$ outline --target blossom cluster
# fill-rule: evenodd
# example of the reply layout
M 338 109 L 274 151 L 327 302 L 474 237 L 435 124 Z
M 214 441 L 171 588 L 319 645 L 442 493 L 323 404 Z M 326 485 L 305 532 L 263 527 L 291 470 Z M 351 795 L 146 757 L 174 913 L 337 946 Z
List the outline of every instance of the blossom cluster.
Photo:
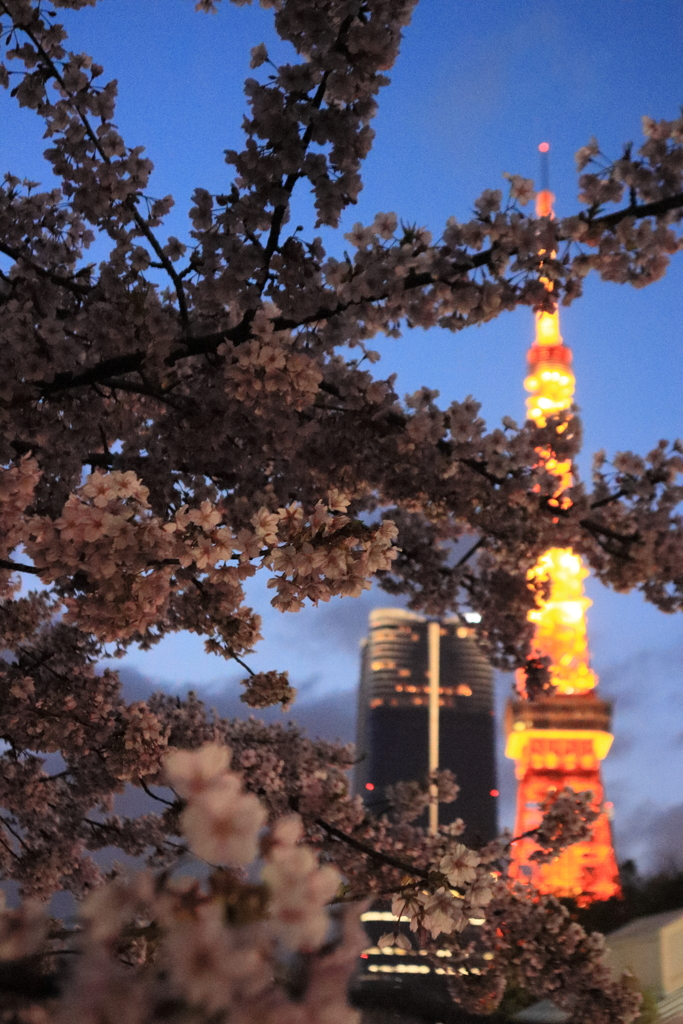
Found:
M 107 642 L 123 645 L 132 640 L 154 643 L 181 614 L 185 627 L 209 636 L 206 649 L 231 655 L 250 650 L 259 637 L 259 618 L 243 606 L 242 582 L 254 573 L 253 559 L 273 572 L 269 585 L 278 592 L 271 603 L 282 611 L 299 609 L 307 598 L 316 603 L 337 594 L 356 596 L 369 587 L 373 573 L 389 569 L 396 553 L 392 543 L 398 531 L 388 520 L 373 529 L 342 513 L 350 503 L 335 487 L 329 492 L 329 506 L 320 500 L 308 517 L 298 501 L 273 511 L 262 505 L 245 526 L 235 532 L 225 522 L 222 508 L 205 499 L 197 509 L 183 505 L 165 520 L 155 515 L 149 503 L 149 490 L 132 471 L 94 472 L 68 496 L 57 519 L 28 513 L 41 474 L 34 460 L 26 457 L 19 466 L 0 471 L 0 500 L 14 526 L 8 533 L 7 555 L 22 544 L 44 583 L 55 583 L 66 608 L 65 620 Z M 187 594 L 197 588 L 208 597 L 193 610 Z
M 575 842 L 585 842 L 590 836 L 592 823 L 598 819 L 600 811 L 595 809 L 593 794 L 589 791 L 578 793 L 566 786 L 561 792 L 548 794 L 540 806 L 543 816 L 541 824 L 535 831 L 535 839 L 540 847 L 531 854 L 530 859 L 542 863 L 554 859 L 563 848 Z
M 0 959 L 28 972 L 25 991 L 19 990 L 19 1007 L 47 1023 L 96 1018 L 114 1004 L 127 1020 L 148 1024 L 160 1019 L 171 1000 L 176 1020 L 208 1020 L 225 1011 L 249 1022 L 285 1013 L 302 1020 L 357 1020 L 345 997 L 349 974 L 362 945 L 358 905 L 336 914 L 329 908 L 344 891 L 340 872 L 314 852 L 299 814 L 277 816 L 267 829 L 267 806 L 245 787 L 246 777 L 230 766 L 242 758 L 224 744 L 213 741 L 194 749 L 170 748 L 163 757 L 163 780 L 177 795 L 181 808 L 178 825 L 190 851 L 210 865 L 206 882 L 171 871 L 142 871 L 128 878 L 117 869 L 82 902 L 77 928 L 55 928 L 38 903 L 29 901 L 16 910 L 0 909 Z M 558 1003 L 570 1007 L 580 1023 L 590 1021 L 596 1002 L 588 997 L 591 986 L 600 985 L 599 1022 L 615 1011 L 624 1022 L 633 1018 L 639 1002 L 632 992 L 610 979 L 602 960 L 601 936 L 588 936 L 554 900 L 545 898 L 535 914 L 527 893 L 509 889 L 496 868 L 503 848 L 496 842 L 477 852 L 452 839 L 459 829 L 448 826 L 431 843 L 432 868 L 414 888 L 404 885 L 392 904 L 397 929 L 381 937 L 378 945 L 412 949 L 411 931 L 428 943 L 427 934 L 459 962 L 467 959 L 475 988 L 453 983 L 454 998 L 480 1010 L 493 1007 L 505 987 L 500 983 L 506 971 L 515 970 L 533 992 L 551 994 Z M 58 964 L 67 953 L 78 954 L 73 970 L 52 975 L 52 997 L 46 1007 L 40 1005 L 41 963 L 46 956 Z M 307 969 L 302 980 L 295 954 L 304 955 Z M 481 937 L 474 945 L 468 934 L 475 925 Z M 564 970 L 544 971 L 553 958 Z M 496 948 L 495 961 L 486 950 Z
M 186 629 L 204 637 L 209 651 L 242 661 L 260 640 L 260 618 L 246 603 L 244 583 L 257 572 L 266 574 L 278 609 L 360 594 L 372 581 L 431 614 L 468 608 L 482 615 L 481 637 L 496 665 L 524 665 L 531 642 L 529 570 L 549 547 L 572 547 L 611 588 L 639 590 L 665 612 L 683 607 L 682 445 L 662 442 L 646 455 L 598 455 L 591 490 L 576 475 L 561 515 L 552 503 L 557 481 L 537 459 L 541 449 L 571 460 L 581 444 L 578 416 L 487 430 L 473 397 L 443 408 L 427 386 L 401 401 L 393 377 L 376 374 L 371 338 L 434 325 L 456 332 L 523 305 L 539 310 L 579 297 L 587 273 L 640 288 L 661 276 L 680 245 L 683 202 L 683 120 L 644 120 L 644 143 L 610 162 L 594 139 L 578 153 L 580 203 L 574 216 L 552 220 L 529 211 L 534 184 L 514 173 L 475 200 L 473 218 L 431 230 L 386 211 L 346 232 L 344 256 L 289 225 L 292 195 L 299 184 L 311 190 L 318 224 L 334 228 L 361 191 L 361 165 L 373 142 L 372 120 L 416 0 L 262 0 L 293 57 L 275 68 L 263 44 L 252 51 L 243 147 L 226 153 L 235 178 L 223 193 L 196 188 L 183 239 L 163 230 L 174 199 L 150 195 L 153 165 L 140 146 L 128 146 L 114 120 L 117 86 L 91 56 L 72 50 L 56 12 L 95 6 L 90 0 L 0 0 L 0 85 L 43 123 L 53 180 L 47 188 L 8 171 L 0 185 L 0 731 L 0 877 L 18 884 L 26 904 L 0 914 L 0 955 L 47 976 L 67 941 L 31 904 L 64 889 L 82 902 L 83 944 L 60 1009 L 27 1009 L 33 1023 L 106 1019 L 121 1006 L 131 1024 L 231 1014 L 241 1020 L 352 1021 L 343 993 L 359 940 L 351 916 L 344 917 L 342 942 L 326 950 L 327 903 L 391 896 L 411 927 L 390 937 L 394 945 L 449 943 L 453 956 L 481 966 L 451 979 L 455 999 L 479 1011 L 493 1009 L 510 979 L 569 1008 L 576 1022 L 631 1021 L 636 1011 L 632 992 L 606 975 L 599 939 L 584 934 L 551 900 L 529 900 L 506 881 L 507 839 L 475 851 L 464 844 L 462 821 L 429 836 L 415 822 L 436 790 L 443 801 L 457 795 L 452 778 L 394 787 L 386 815 L 372 816 L 348 789 L 353 750 L 308 739 L 295 728 L 211 717 L 195 696 L 125 702 L 117 675 L 101 659 Z M 549 856 L 583 833 L 591 813 L 581 795 L 566 794 L 549 807 L 539 832 Z M 250 675 L 242 696 L 251 707 L 291 703 L 295 690 L 277 669 Z M 129 881 L 102 866 L 101 850 L 143 859 L 146 871 Z M 210 862 L 208 886 L 174 878 L 175 867 L 193 851 Z M 286 992 L 294 963 L 307 984 L 298 1004 Z M 86 259 L 96 239 L 109 251 L 98 265 Z M 173 996 L 159 988 L 160 971 L 173 978 Z M 23 593 L 20 581 L 36 577 L 43 589 Z M 200 11 L 216 9 L 219 0 L 199 0 Z
M 171 1004 L 177 1021 L 209 1021 L 225 1011 L 246 1022 L 295 1014 L 302 1020 L 320 1020 L 325 1013 L 350 1024 L 358 1018 L 345 999 L 347 976 L 361 948 L 361 930 L 350 914 L 339 918 L 333 950 L 321 949 L 333 925 L 327 905 L 339 887 L 340 877 L 331 865 L 319 865 L 316 855 L 301 841 L 304 833 L 296 816 L 284 817 L 264 834 L 265 809 L 254 795 L 242 792 L 239 776 L 229 770 L 230 750 L 224 746 L 209 743 L 196 751 L 170 750 L 164 760 L 167 780 L 186 801 L 181 820 L 190 848 L 199 856 L 217 862 L 204 885 L 194 877 L 140 872 L 128 878 L 120 874 L 91 894 L 81 907 L 79 928 L 54 931 L 42 908 L 30 901 L 17 910 L 0 909 L 0 960 L 22 966 L 46 954 L 59 964 L 66 953 L 77 953 L 75 968 L 60 975 L 47 1011 L 36 1001 L 38 973 L 28 976 L 23 1010 L 46 1022 L 91 1020 L 109 1014 L 113 1005 L 124 1019 L 142 1024 L 163 1019 Z M 294 953 L 309 957 L 309 976 L 296 1004 L 291 998 Z M 261 882 L 247 881 L 238 868 L 250 865 L 262 854 Z

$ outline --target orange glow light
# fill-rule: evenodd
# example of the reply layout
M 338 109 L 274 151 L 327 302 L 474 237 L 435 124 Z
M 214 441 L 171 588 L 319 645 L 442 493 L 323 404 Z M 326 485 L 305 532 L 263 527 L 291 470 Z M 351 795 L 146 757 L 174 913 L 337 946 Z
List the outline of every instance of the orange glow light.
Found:
M 535 656 L 547 656 L 550 660 L 551 681 L 558 693 L 570 695 L 587 693 L 597 685 L 597 677 L 590 667 L 585 612 L 592 602 L 584 595 L 583 580 L 589 575 L 580 557 L 567 548 L 552 548 L 545 552 L 527 575 L 530 581 L 549 583 L 550 593 L 547 600 L 538 600 L 537 607 L 528 613 L 528 620 L 536 625 L 533 648 Z

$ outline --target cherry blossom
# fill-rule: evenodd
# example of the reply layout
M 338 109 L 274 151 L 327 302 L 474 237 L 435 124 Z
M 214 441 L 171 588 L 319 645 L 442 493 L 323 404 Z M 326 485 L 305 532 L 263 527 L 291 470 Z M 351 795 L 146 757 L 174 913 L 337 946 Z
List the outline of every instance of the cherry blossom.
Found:
M 529 570 L 548 547 L 572 547 L 599 580 L 618 591 L 637 589 L 663 612 L 682 609 L 681 442 L 658 442 L 649 453 L 598 454 L 590 483 L 576 477 L 561 515 L 553 503 L 556 483 L 538 459 L 539 448 L 573 459 L 582 442 L 579 417 L 487 428 L 474 397 L 445 406 L 428 386 L 401 400 L 391 371 L 379 372 L 371 340 L 417 327 L 462 331 L 522 305 L 539 311 L 578 300 L 587 274 L 640 289 L 661 277 L 682 243 L 683 120 L 643 119 L 643 142 L 609 161 L 594 138 L 577 152 L 579 205 L 570 217 L 537 219 L 528 208 L 534 184 L 508 173 L 505 188 L 483 188 L 469 222 L 411 226 L 392 210 L 355 224 L 332 253 L 315 230 L 336 228 L 362 188 L 361 167 L 374 139 L 372 122 L 416 0 L 320 0 L 313 19 L 309 0 L 263 0 L 291 57 L 276 67 L 262 43 L 252 49 L 243 145 L 225 153 L 232 177 L 221 193 L 195 188 L 186 232 L 168 236 L 163 223 L 175 200 L 153 194 L 153 161 L 125 140 L 116 123 L 116 82 L 68 37 L 57 12 L 92 8 L 93 0 L 0 0 L 0 85 L 43 124 L 51 182 L 45 186 L 8 171 L 0 185 L 0 617 L 4 648 L 0 677 L 0 874 L 20 888 L 22 907 L 0 911 L 0 956 L 10 960 L 51 963 L 79 951 L 55 1003 L 24 1011 L 41 1024 L 111 1019 L 202 1021 L 224 1012 L 243 1022 L 356 1020 L 345 999 L 348 977 L 363 942 L 357 915 L 367 899 L 389 899 L 397 922 L 392 945 L 448 948 L 459 963 L 474 941 L 490 955 L 476 974 L 448 976 L 454 999 L 480 1013 L 494 1010 L 510 980 L 568 1009 L 577 1024 L 634 1020 L 638 998 L 605 967 L 601 940 L 582 931 L 556 902 L 516 888 L 506 877 L 510 836 L 475 851 L 462 844 L 463 821 L 429 835 L 416 824 L 435 782 L 442 802 L 457 797 L 457 782 L 444 776 L 393 787 L 384 813 L 373 816 L 348 789 L 353 750 L 308 738 L 297 727 L 220 719 L 192 694 L 127 703 L 111 659 L 185 629 L 203 637 L 207 651 L 245 667 L 243 700 L 252 707 L 289 706 L 296 692 L 278 666 L 253 674 L 247 661 L 261 639 L 261 619 L 246 602 L 245 585 L 258 572 L 268 580 L 273 606 L 284 613 L 379 586 L 428 614 L 477 610 L 489 658 L 503 669 L 526 665 L 531 651 Z M 561 794 L 547 807 L 536 837 L 547 858 L 584 834 L 594 812 L 587 794 Z M 80 901 L 79 927 L 56 926 L 38 907 L 62 890 Z M 317 224 L 310 235 L 289 225 L 295 189 L 311 194 Z M 100 851 L 113 849 L 140 862 L 138 875 L 103 867 Z M 121 813 L 120 798 L 133 790 L 145 807 L 137 816 Z M 203 882 L 176 874 L 191 857 L 202 859 Z M 216 9 L 220 0 L 198 0 L 198 16 Z M 95 242 L 108 253 L 98 264 L 87 259 Z M 329 903 L 345 910 L 330 922 Z

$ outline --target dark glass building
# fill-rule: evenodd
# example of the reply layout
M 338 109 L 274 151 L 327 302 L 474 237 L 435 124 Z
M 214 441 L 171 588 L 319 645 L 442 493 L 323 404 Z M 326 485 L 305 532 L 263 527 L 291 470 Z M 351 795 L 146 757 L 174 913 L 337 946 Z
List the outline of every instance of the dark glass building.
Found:
M 426 618 L 401 609 L 377 609 L 370 614 L 369 635 L 363 642 L 357 725 L 357 763 L 354 779 L 354 790 L 362 795 L 369 810 L 383 813 L 385 787 L 400 781 L 423 780 L 429 765 L 429 623 Z M 456 802 L 439 807 L 439 823 L 446 824 L 460 816 L 467 825 L 463 839 L 475 846 L 496 836 L 497 826 L 494 717 L 491 668 L 479 649 L 473 624 L 446 618 L 439 623 L 439 766 L 453 771 L 461 788 Z M 361 916 L 369 939 L 351 985 L 351 999 L 364 1013 L 363 1021 L 374 1024 L 373 1013 L 390 1014 L 392 1021 L 410 1020 L 448 1024 L 475 1024 L 475 1019 L 454 1004 L 447 988 L 448 975 L 455 973 L 448 950 L 439 951 L 435 961 L 414 943 L 412 951 L 377 947 L 379 936 L 396 926 L 388 903 L 378 901 Z M 458 973 L 480 972 L 476 952 L 466 966 L 457 968 Z M 477 928 L 484 920 L 471 919 L 467 937 L 476 944 Z
M 363 642 L 357 725 L 357 764 L 354 781 L 354 790 L 362 795 L 369 809 L 383 810 L 384 789 L 387 785 L 424 778 L 428 773 L 429 723 L 429 674 L 428 621 L 423 617 L 399 608 L 372 610 L 369 620 L 369 637 Z M 440 624 L 439 727 L 439 767 L 452 770 L 461 789 L 457 801 L 440 807 L 440 823 L 445 824 L 460 816 L 466 824 L 465 842 L 485 842 L 497 835 L 497 825 L 494 718 L 491 668 L 477 645 L 474 628 L 459 619 L 443 619 Z

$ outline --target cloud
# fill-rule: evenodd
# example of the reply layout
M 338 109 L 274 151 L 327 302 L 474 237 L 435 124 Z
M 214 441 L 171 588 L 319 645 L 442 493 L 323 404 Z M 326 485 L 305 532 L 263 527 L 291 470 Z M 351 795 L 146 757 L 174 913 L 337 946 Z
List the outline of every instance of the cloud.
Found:
M 242 689 L 235 678 L 215 681 L 208 684 L 179 686 L 164 680 L 154 680 L 145 676 L 135 669 L 124 665 L 119 672 L 127 701 L 146 699 L 153 692 L 159 689 L 181 695 L 192 688 L 209 709 L 215 709 L 221 717 L 247 719 L 252 715 L 267 723 L 292 722 L 304 729 L 310 737 L 345 743 L 352 742 L 355 734 L 356 705 L 354 700 L 350 700 L 348 692 L 325 693 L 319 694 L 315 692 L 316 679 L 306 680 L 299 686 L 300 694 L 289 712 L 283 713 L 278 707 L 254 710 L 239 699 Z
M 655 870 L 660 860 L 683 846 L 677 813 L 682 781 L 680 758 L 670 756 L 683 745 L 680 717 L 671 702 L 680 694 L 680 652 L 675 646 L 662 651 L 647 649 L 603 668 L 599 694 L 614 700 L 614 746 L 603 766 L 606 795 L 615 804 L 615 834 L 620 858 L 634 857 L 644 871 Z M 269 652 L 271 658 L 284 653 L 283 638 L 286 630 L 291 680 L 300 693 L 286 716 L 277 708 L 255 712 L 256 717 L 267 722 L 296 722 L 310 737 L 351 742 L 355 739 L 356 691 L 359 669 L 358 643 L 367 633 L 368 613 L 376 607 L 400 604 L 375 588 L 359 599 L 336 601 L 287 619 Z M 170 671 L 153 678 L 124 663 L 120 670 L 128 699 L 145 699 L 155 688 L 181 694 L 193 688 L 202 700 L 224 717 L 247 718 L 253 711 L 240 701 L 242 670 L 225 665 L 229 671 L 195 683 L 170 681 Z M 513 827 L 517 786 L 512 762 L 504 756 L 505 740 L 503 726 L 504 705 L 511 694 L 511 676 L 496 672 L 497 761 L 500 827 Z
M 627 857 L 635 860 L 642 874 L 651 874 L 666 869 L 683 869 L 683 803 L 664 807 L 649 800 L 639 804 L 628 817 L 615 821 L 615 835 L 621 858 Z
M 676 645 L 661 650 L 653 649 L 644 649 L 621 661 L 600 668 L 600 691 L 603 696 L 615 699 L 618 710 L 629 711 L 641 706 L 649 706 L 652 700 L 659 701 L 663 695 L 666 700 L 675 699 L 681 700 L 680 687 L 681 667 L 683 660 L 683 645 Z

